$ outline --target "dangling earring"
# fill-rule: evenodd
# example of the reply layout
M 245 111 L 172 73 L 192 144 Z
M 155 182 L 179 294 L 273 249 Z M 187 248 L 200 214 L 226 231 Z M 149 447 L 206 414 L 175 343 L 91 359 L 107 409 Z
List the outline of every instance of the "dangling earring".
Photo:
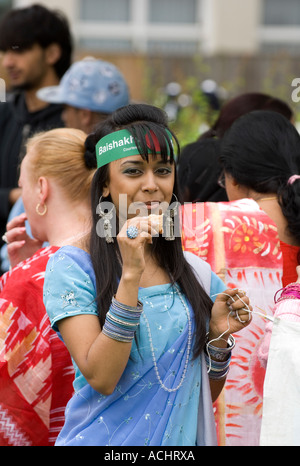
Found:
M 48 205 L 44 204 L 44 209 L 41 213 L 39 209 L 41 205 L 39 202 L 36 207 L 36 211 L 38 215 L 43 216 L 46 214 L 47 210 L 47 206 Z
M 101 203 L 103 196 L 100 197 L 99 203 L 97 207 L 97 212 L 99 215 L 103 220 L 103 224 L 104 236 L 107 244 L 115 242 L 112 236 L 112 225 L 110 221 L 113 217 L 114 209 L 115 211 L 115 206 L 113 205 L 112 209 L 108 212 L 103 212 L 101 209 Z
M 173 197 L 174 195 L 176 199 L 175 202 L 170 205 L 175 204 L 175 206 L 171 208 L 168 209 L 166 213 L 167 214 L 165 222 L 165 240 L 170 241 L 174 241 L 175 239 L 175 233 L 174 220 L 175 216 L 177 213 L 177 209 L 178 199 L 177 197 L 173 192 Z

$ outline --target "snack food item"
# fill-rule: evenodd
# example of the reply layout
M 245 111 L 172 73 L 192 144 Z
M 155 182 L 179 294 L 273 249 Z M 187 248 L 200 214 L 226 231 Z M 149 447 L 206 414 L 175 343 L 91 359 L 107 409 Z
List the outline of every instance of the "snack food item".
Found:
M 152 226 L 157 227 L 158 225 L 158 230 L 159 234 L 162 234 L 163 232 L 163 215 L 154 214 L 150 214 L 149 217 L 148 217 L 152 225 Z

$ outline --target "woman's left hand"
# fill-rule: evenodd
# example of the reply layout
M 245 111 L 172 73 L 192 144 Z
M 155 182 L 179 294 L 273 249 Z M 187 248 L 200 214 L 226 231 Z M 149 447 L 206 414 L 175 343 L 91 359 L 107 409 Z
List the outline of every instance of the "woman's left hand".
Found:
M 247 326 L 251 322 L 252 316 L 251 312 L 253 310 L 249 299 L 243 291 L 236 289 L 227 289 L 216 297 L 215 302 L 212 308 L 209 332 L 209 340 L 218 338 L 219 336 L 223 334 L 222 341 L 224 341 L 228 338 L 230 334 L 238 332 Z
M 7 250 L 11 266 L 12 267 L 36 253 L 38 249 L 42 247 L 43 242 L 32 238 L 27 234 L 25 224 L 27 217 L 25 213 L 22 213 L 11 220 L 6 226 Z

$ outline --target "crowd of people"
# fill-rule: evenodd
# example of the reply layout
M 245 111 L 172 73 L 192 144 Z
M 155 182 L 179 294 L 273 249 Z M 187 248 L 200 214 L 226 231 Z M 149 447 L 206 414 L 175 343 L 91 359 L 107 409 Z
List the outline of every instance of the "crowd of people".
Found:
M 129 86 L 117 66 L 91 57 L 72 63 L 72 39 L 67 20 L 60 13 L 35 5 L 8 11 L 0 25 L 0 48 L 13 92 L 6 103 L 0 103 L 0 220 L 1 252 L 0 309 L 0 445 L 45 446 L 215 446 L 298 445 L 297 382 L 297 344 L 299 320 L 300 277 L 300 136 L 294 125 L 294 113 L 286 102 L 263 93 L 246 93 L 225 102 L 213 127 L 182 149 L 164 111 L 150 104 L 130 102 Z

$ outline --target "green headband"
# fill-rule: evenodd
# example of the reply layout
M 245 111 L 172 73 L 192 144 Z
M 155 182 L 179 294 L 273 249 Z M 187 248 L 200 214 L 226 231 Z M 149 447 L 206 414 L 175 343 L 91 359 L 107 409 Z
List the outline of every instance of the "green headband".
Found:
M 100 139 L 96 145 L 96 150 L 97 168 L 101 167 L 111 162 L 122 158 L 127 157 L 134 155 L 140 155 L 140 153 L 132 135 L 128 130 L 124 129 L 109 134 Z M 171 133 L 167 131 L 170 137 L 171 142 L 172 140 Z M 150 146 L 147 152 L 152 153 Z M 160 152 L 157 149 L 156 152 Z

